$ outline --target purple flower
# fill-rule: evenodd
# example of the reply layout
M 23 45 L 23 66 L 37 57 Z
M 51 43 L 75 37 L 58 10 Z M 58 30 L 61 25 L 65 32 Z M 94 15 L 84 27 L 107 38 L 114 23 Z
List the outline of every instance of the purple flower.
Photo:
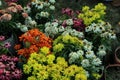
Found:
M 5 36 L 0 36 L 0 41 L 1 41 L 5 40 Z
M 20 79 L 22 75 L 22 71 L 17 69 L 14 70 L 16 71 L 12 72 L 13 77 L 17 79 Z
M 3 61 L 1 62 L 6 61 L 8 60 L 8 57 L 5 55 L 1 55 L 0 57 L 0 61 Z
M 9 48 L 11 46 L 10 43 L 11 42 L 5 42 L 4 46 L 5 48 Z
M 19 80 L 22 76 L 22 71 L 20 70 L 16 67 L 16 63 L 18 62 L 18 58 L 16 57 L 10 57 L 5 55 L 1 55 L 0 58 L 0 80 L 12 80 L 16 79 Z
M 12 61 L 17 62 L 18 62 L 18 58 L 16 57 L 14 57 L 13 56 Z

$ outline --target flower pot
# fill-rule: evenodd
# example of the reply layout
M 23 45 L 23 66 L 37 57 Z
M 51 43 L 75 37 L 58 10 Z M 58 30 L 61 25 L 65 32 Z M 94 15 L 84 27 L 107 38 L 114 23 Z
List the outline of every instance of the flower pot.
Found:
M 120 64 L 120 47 L 118 47 L 115 51 L 114 56 L 115 62 L 116 64 Z
M 105 69 L 105 80 L 119 80 L 120 78 L 119 74 L 120 76 L 120 64 L 114 64 L 112 65 L 108 65 Z
M 116 6 L 120 6 L 120 0 L 113 0 L 112 5 L 118 7 Z

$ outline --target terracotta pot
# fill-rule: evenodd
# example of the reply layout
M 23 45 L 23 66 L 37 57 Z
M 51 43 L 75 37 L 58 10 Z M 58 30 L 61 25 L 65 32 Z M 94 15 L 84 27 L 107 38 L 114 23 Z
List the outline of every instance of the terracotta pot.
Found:
M 111 64 L 107 66 L 106 65 L 105 72 L 104 72 L 105 74 L 104 75 L 105 75 L 105 79 L 101 79 L 101 80 L 109 80 L 109 79 L 107 79 L 108 78 L 108 76 L 107 76 L 107 72 L 110 71 L 108 69 L 112 70 L 112 72 L 111 73 L 114 74 L 114 77 L 113 77 L 113 75 L 110 75 L 109 77 L 111 77 L 112 80 L 114 80 L 114 79 L 112 79 L 112 78 L 115 78 L 116 79 L 116 76 L 118 76 L 118 74 L 117 73 L 113 73 L 113 72 L 120 71 L 120 64 Z M 119 67 L 119 70 L 116 70 L 116 68 L 118 68 Z M 114 70 L 112 68 L 115 68 Z M 111 69 L 110 68 L 111 68 Z M 118 77 L 117 78 L 118 78 Z M 117 80 L 118 80 L 118 79 Z
M 120 56 L 120 47 L 118 47 L 115 51 L 114 56 L 115 62 L 116 64 L 120 64 L 120 60 L 118 56 L 118 53 Z
M 117 6 L 115 7 L 120 6 L 120 0 L 113 0 L 112 4 L 114 5 L 112 6 Z

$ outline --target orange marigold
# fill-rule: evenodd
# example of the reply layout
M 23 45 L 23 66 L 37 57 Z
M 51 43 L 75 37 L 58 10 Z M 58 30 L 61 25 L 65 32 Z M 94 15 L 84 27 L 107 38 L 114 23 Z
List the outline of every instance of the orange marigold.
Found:
M 19 37 L 20 41 L 24 43 L 24 45 L 22 49 L 18 50 L 18 54 L 21 55 L 26 56 L 24 57 L 29 57 L 31 53 L 36 52 L 38 52 L 40 48 L 41 48 L 45 46 L 49 48 L 53 47 L 52 46 L 52 39 L 48 37 L 43 33 L 40 31 L 38 30 L 40 29 L 32 29 L 23 34 Z M 25 48 L 24 49 L 25 45 L 26 41 L 27 42 L 31 45 L 29 47 Z

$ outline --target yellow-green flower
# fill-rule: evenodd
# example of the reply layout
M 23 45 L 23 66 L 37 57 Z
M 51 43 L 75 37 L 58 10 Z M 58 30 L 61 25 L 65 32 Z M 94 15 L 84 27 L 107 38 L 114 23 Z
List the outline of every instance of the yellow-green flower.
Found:
M 87 76 L 84 74 L 83 74 L 79 73 L 81 74 L 76 74 L 75 79 L 76 80 L 87 80 Z
M 48 64 L 53 64 L 54 59 L 55 61 L 55 56 L 53 54 L 49 54 L 46 58 L 48 59 L 46 59 Z
M 66 62 L 64 58 L 60 57 L 57 57 L 57 61 L 56 59 L 57 64 L 61 66 L 62 68 L 63 66 L 63 69 L 67 67 L 68 67 L 68 63 Z
M 23 71 L 26 75 L 27 74 L 31 73 L 31 66 L 30 66 L 26 64 L 24 64 L 23 67 Z
M 69 43 L 71 38 L 71 36 L 69 35 L 65 35 L 65 37 L 64 35 L 62 39 L 64 43 Z
M 52 80 L 61 80 L 61 74 L 59 73 L 52 73 L 51 78 L 52 76 Z
M 82 9 L 82 13 L 79 14 L 78 17 L 79 18 L 83 19 L 85 25 L 86 24 L 87 26 L 94 22 L 96 23 L 97 22 L 98 24 L 98 21 L 103 19 L 105 14 L 106 6 L 105 6 L 101 3 L 99 3 L 99 4 L 95 6 L 96 7 L 91 9 L 87 6 L 83 7 Z
M 63 77 L 62 75 L 61 80 L 71 80 L 70 77 L 64 76 Z
M 28 80 L 37 80 L 35 76 L 31 76 L 26 79 Z
M 37 63 L 31 66 L 33 67 L 32 70 L 33 68 L 32 74 L 35 75 L 38 71 L 43 70 L 44 70 L 43 66 L 41 64 L 37 64 Z
M 46 54 L 50 53 L 50 51 L 48 47 L 43 47 L 40 49 L 40 53 L 42 53 L 46 55 Z
M 97 73 L 94 73 L 92 74 L 95 79 L 98 80 L 100 80 L 98 79 L 102 76 L 101 75 Z
M 53 45 L 55 45 L 62 41 L 62 36 L 59 36 L 54 40 Z
M 65 76 L 70 76 L 68 77 L 73 76 L 74 76 L 75 73 L 74 70 L 68 67 L 68 68 L 65 69 L 63 73 Z
M 39 63 L 35 60 L 30 58 L 27 63 L 29 65 L 33 65 L 37 63 Z
M 55 52 L 59 52 L 62 51 L 63 47 L 64 49 L 64 44 L 60 43 L 56 44 L 53 48 L 54 53 Z
M 49 73 L 47 71 L 43 70 L 41 72 L 40 70 L 37 74 L 36 72 L 37 78 L 39 80 L 43 80 L 48 79 L 49 75 Z
M 37 56 L 39 55 L 35 52 L 31 54 L 30 55 L 30 59 L 36 59 L 36 55 Z
M 90 8 L 88 6 L 84 6 L 82 9 L 83 12 L 85 12 L 89 10 Z

